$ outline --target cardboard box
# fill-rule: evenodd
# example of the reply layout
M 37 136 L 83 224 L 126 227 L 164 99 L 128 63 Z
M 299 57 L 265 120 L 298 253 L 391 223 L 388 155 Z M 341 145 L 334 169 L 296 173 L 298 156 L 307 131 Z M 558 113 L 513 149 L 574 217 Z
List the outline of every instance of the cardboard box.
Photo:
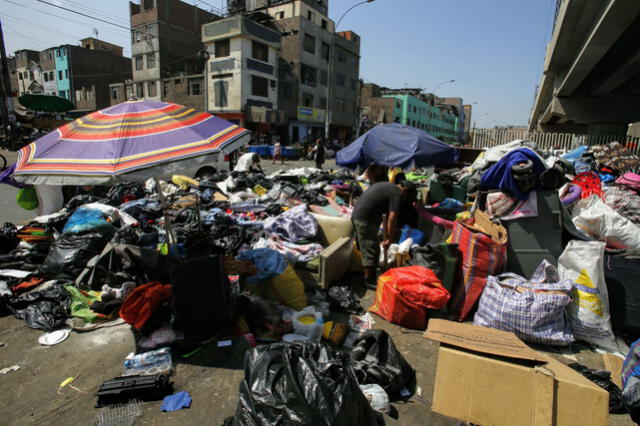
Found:
M 564 364 L 530 348 L 512 333 L 488 328 L 436 319 L 432 319 L 424 336 L 440 342 L 432 410 L 441 414 L 484 426 L 493 425 L 587 425 L 608 425 L 608 393 Z

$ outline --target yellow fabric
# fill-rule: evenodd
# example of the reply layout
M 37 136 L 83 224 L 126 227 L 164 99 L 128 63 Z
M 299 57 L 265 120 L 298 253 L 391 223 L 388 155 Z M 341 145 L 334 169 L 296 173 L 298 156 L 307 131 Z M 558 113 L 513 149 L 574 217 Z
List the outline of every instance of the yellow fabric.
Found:
M 180 189 L 185 190 L 189 188 L 189 185 L 194 185 L 192 186 L 198 187 L 199 185 L 198 181 L 195 180 L 184 175 L 173 175 L 172 178 L 172 182 L 176 185 L 180 187 Z
M 304 285 L 291 266 L 289 265 L 282 274 L 274 278 L 270 282 L 253 285 L 247 285 L 246 290 L 260 297 L 277 302 L 281 304 L 296 310 L 300 310 L 308 305 L 307 298 L 304 289 Z

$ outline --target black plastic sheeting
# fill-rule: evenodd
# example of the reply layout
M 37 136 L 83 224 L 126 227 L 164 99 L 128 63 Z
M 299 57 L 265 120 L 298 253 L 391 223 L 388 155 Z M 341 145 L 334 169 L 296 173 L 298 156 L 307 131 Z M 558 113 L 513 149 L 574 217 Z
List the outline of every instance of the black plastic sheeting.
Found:
M 8 309 L 15 317 L 24 321 L 29 328 L 49 331 L 55 330 L 64 326 L 66 320 L 69 314 L 69 309 L 71 298 L 69 294 L 64 288 L 64 283 L 57 283 L 49 287 L 39 291 L 23 294 L 10 300 L 7 305 Z
M 383 418 L 372 409 L 359 387 L 350 365 L 348 355 L 336 352 L 325 343 L 275 343 L 270 345 L 254 348 L 245 354 L 245 377 L 240 386 L 240 400 L 234 417 L 226 420 L 224 425 L 316 425 L 320 426 L 333 425 L 372 425 L 383 424 Z
M 333 310 L 346 313 L 360 315 L 365 313 L 365 309 L 360 304 L 360 300 L 358 296 L 354 294 L 352 286 L 344 285 L 346 286 L 338 285 L 330 288 L 327 293 L 331 308 Z
M 57 239 L 51 246 L 48 254 L 42 266 L 42 272 L 48 276 L 66 276 L 75 279 L 78 275 L 86 266 L 88 261 L 93 257 L 100 254 L 113 235 L 113 234 L 97 232 L 87 232 L 85 233 L 72 233 L 64 234 Z
M 399 397 L 401 392 L 405 388 L 412 394 L 415 387 L 415 372 L 396 347 L 390 336 L 384 330 L 368 330 L 355 340 L 353 348 L 350 354 L 351 364 L 359 384 L 378 384 L 384 389 L 392 400 Z
M 9 252 L 17 247 L 19 243 L 19 239 L 17 237 L 17 230 L 16 226 L 10 223 L 5 223 L 0 229 L 0 254 L 5 254 Z
M 614 414 L 622 414 L 627 413 L 627 409 L 626 409 L 622 399 L 622 391 L 611 379 L 611 372 L 604 370 L 594 370 L 577 363 L 573 363 L 568 366 L 580 373 L 585 377 L 602 388 L 609 392 L 609 413 Z

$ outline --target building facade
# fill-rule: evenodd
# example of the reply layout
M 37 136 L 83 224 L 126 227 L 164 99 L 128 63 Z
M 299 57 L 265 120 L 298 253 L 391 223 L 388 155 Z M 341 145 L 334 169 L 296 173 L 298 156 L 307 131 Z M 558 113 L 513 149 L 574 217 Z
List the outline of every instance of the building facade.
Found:
M 39 65 L 40 55 L 38 51 L 24 49 L 15 52 L 16 62 L 16 70 L 18 81 L 18 96 L 25 94 L 39 94 L 43 93 L 42 73 Z
M 184 104 L 201 110 L 205 109 L 203 71 L 205 62 L 201 32 L 201 26 L 221 18 L 217 15 L 213 14 L 179 0 L 142 0 L 140 4 L 129 2 L 132 40 L 132 81 L 125 99 L 132 96 L 141 99 L 177 102 L 177 98 L 172 97 L 172 93 L 183 93 L 185 86 L 187 95 L 180 97 Z M 113 91 L 111 103 L 117 103 L 113 96 Z
M 284 124 L 283 115 L 278 109 L 278 101 L 279 51 L 281 39 L 280 32 L 245 15 L 239 14 L 228 18 L 204 25 L 202 29 L 202 35 L 209 57 L 207 64 L 207 110 L 223 118 L 260 133 L 269 133 L 276 130 L 275 127 Z M 263 19 L 265 24 L 269 23 L 268 17 L 261 14 L 255 17 Z
M 39 63 L 42 71 L 43 81 L 43 94 L 49 95 L 58 96 L 55 54 L 55 48 L 51 48 L 40 52 L 40 58 Z
M 467 143 L 470 141 L 471 124 L 472 118 L 472 109 L 473 109 L 472 105 L 463 105 L 465 117 L 464 130 L 464 142 Z

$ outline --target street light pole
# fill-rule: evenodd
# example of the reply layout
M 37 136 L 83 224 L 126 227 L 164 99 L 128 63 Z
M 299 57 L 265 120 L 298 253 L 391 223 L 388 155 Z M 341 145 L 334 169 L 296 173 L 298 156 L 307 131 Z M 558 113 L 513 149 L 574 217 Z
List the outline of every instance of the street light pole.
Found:
M 333 70 L 334 42 L 336 31 L 340 23 L 343 19 L 350 11 L 359 6 L 364 4 L 373 2 L 375 0 L 364 0 L 354 5 L 344 12 L 335 25 L 331 34 L 331 40 L 329 46 L 329 62 L 328 60 L 329 71 L 327 85 L 327 94 L 325 108 L 325 140 L 328 141 L 330 137 L 331 109 L 330 111 L 332 90 Z M 359 105 L 357 105 L 357 114 L 359 114 Z
M 437 89 L 443 85 L 453 83 L 457 80 L 453 79 L 441 83 L 436 86 L 435 89 L 433 89 L 431 93 L 435 96 L 435 91 L 436 93 Z

